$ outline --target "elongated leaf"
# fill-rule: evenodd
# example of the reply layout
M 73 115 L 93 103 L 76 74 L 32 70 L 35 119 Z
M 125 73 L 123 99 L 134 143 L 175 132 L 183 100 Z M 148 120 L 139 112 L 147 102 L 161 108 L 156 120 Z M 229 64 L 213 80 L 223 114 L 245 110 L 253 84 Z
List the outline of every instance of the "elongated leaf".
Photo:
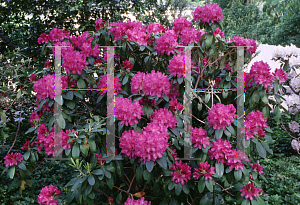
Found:
M 96 169 L 98 170 L 94 170 L 92 173 L 95 175 L 103 175 L 104 173 L 102 169 Z
M 158 161 L 156 161 L 163 169 L 167 170 L 167 162 L 165 157 L 163 156 L 160 158 L 156 160 Z
M 95 179 L 91 174 L 88 178 L 88 181 L 91 186 L 93 186 L 95 183 Z
M 175 193 L 178 197 L 179 196 L 182 190 L 182 186 L 181 183 L 176 183 L 175 186 Z
M 218 130 L 215 130 L 215 134 L 217 141 L 219 138 L 220 140 L 223 134 L 223 129 L 222 128 Z
M 200 205 L 211 205 L 213 203 L 213 199 L 211 193 L 209 192 L 203 196 L 199 204 Z
M 88 141 L 89 147 L 91 151 L 91 152 L 95 153 L 96 151 L 96 144 L 94 140 L 90 139 Z
M 146 167 L 149 172 L 151 172 L 154 166 L 154 161 L 147 161 L 146 163 Z
M 77 144 L 75 144 L 72 149 L 72 156 L 74 159 L 78 159 L 79 157 L 80 152 L 79 149 L 79 145 Z
M 8 173 L 8 177 L 12 179 L 13 179 L 15 172 L 15 166 L 13 166 L 9 169 Z
M 238 181 L 242 178 L 242 171 L 240 170 L 234 170 L 234 176 L 237 182 Z
M 202 193 L 205 187 L 205 180 L 203 176 L 199 179 L 198 185 L 198 189 L 199 193 Z
M 256 142 L 256 148 L 259 154 L 262 158 L 266 158 L 266 150 L 265 149 L 259 141 L 257 144 Z
M 83 79 L 79 79 L 77 82 L 77 84 L 78 88 L 83 89 L 87 88 L 86 87 L 86 84 L 84 80 Z
M 213 192 L 214 180 L 206 180 L 205 182 L 206 186 L 210 192 Z
M 221 161 L 220 163 L 216 163 L 215 168 L 216 168 L 216 172 L 219 177 L 223 177 L 222 176 L 224 172 L 224 165 Z

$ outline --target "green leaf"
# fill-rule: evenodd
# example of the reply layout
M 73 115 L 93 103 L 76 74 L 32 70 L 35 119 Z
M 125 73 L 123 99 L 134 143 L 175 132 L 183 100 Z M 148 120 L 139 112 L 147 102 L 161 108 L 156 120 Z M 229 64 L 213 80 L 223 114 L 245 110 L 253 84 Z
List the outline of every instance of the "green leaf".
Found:
M 96 169 L 98 170 L 94 170 L 92 173 L 95 175 L 103 175 L 104 173 L 102 169 Z
M 66 95 L 69 100 L 73 100 L 74 95 L 73 92 L 74 91 L 68 91 L 66 94 Z
M 177 77 L 177 81 L 180 85 L 183 81 L 183 76 L 182 76 L 178 78 Z
M 79 145 L 77 144 L 75 144 L 72 149 L 72 156 L 74 159 L 78 159 L 79 157 L 80 152 L 79 151 Z
M 26 167 L 24 163 L 18 163 L 18 165 L 17 165 L 20 169 L 25 170 L 26 170 Z
M 242 171 L 240 170 L 234 170 L 234 176 L 237 182 L 238 181 L 242 178 Z
M 12 179 L 13 179 L 15 172 L 15 166 L 13 166 L 9 169 L 8 173 L 8 177 Z
M 111 174 L 107 169 L 103 168 L 104 175 L 108 178 L 111 178 Z
M 96 151 L 96 144 L 94 140 L 90 139 L 88 141 L 89 147 L 91 151 L 91 152 L 95 153 Z
M 148 170 L 144 170 L 143 175 L 144 179 L 147 181 L 147 185 L 149 183 L 151 178 L 151 174 Z
M 198 183 L 198 189 L 199 193 L 202 193 L 205 187 L 205 180 L 203 176 L 201 176 Z
M 125 75 L 122 81 L 122 85 L 125 85 L 128 81 L 128 75 Z
M 222 129 L 215 130 L 215 135 L 217 140 L 221 139 L 221 138 L 223 134 L 223 129 L 221 128 Z
M 213 203 L 213 199 L 211 193 L 209 192 L 205 194 L 202 198 L 199 204 L 200 205 L 211 205 Z
M 262 111 L 262 113 L 263 113 L 265 118 L 268 118 L 270 114 L 270 110 L 268 106 L 265 106 Z
M 111 178 L 107 179 L 107 183 L 108 187 L 112 190 L 114 185 L 114 180 L 111 176 Z
M 266 150 L 267 151 L 271 154 L 273 154 L 273 152 L 269 147 L 269 146 L 266 142 L 262 141 L 261 142 L 261 143 Z
M 182 190 L 182 186 L 181 183 L 176 183 L 175 186 L 175 193 L 178 197 L 179 196 Z
M 66 124 L 65 120 L 61 114 L 57 119 L 57 123 L 61 129 L 65 129 Z
M 136 171 L 136 177 L 139 184 L 143 183 L 142 182 L 143 170 L 140 166 L 137 166 Z
M 30 156 L 30 151 L 26 151 L 24 155 L 24 160 L 28 160 Z
M 266 135 L 265 138 L 271 145 L 273 142 L 273 140 L 271 136 L 270 135 Z
M 69 108 L 72 110 L 75 108 L 75 102 L 73 101 L 66 100 L 64 104 Z
M 83 99 L 83 97 L 78 91 L 74 91 L 73 94 L 81 99 Z M 97 103 L 98 103 L 98 102 L 97 101 Z
M 169 181 L 168 188 L 170 190 L 171 190 L 175 187 L 176 183 L 172 181 L 170 183 Z
M 224 165 L 221 161 L 220 163 L 216 163 L 215 166 L 217 175 L 220 177 L 222 177 L 222 176 L 224 172 Z
M 209 103 L 208 102 L 210 99 L 210 93 L 206 95 L 205 99 L 205 103 Z
M 266 127 L 265 130 L 270 133 L 273 133 L 272 129 L 269 128 L 271 127 Z
M 83 156 L 83 157 L 87 157 L 88 156 L 88 152 L 87 148 L 84 144 L 80 144 L 80 149 Z
M 256 148 L 259 154 L 262 158 L 266 158 L 266 150 L 265 149 L 259 141 L 257 144 L 256 142 Z
M 244 199 L 241 205 L 250 205 L 250 200 L 248 199 Z
M 158 161 L 156 161 L 163 169 L 167 170 L 167 161 L 165 157 L 163 156 L 160 158 L 156 160 Z
M 32 127 L 28 129 L 25 133 L 26 134 L 32 132 L 37 128 L 34 127 Z
M 206 40 L 205 39 L 206 45 L 207 48 L 211 47 L 214 35 L 212 34 L 214 33 L 207 33 Z
M 165 93 L 163 96 L 163 99 L 167 102 L 169 102 L 169 98 Z
M 75 182 L 76 183 L 72 186 L 71 190 L 72 192 L 76 190 L 87 178 L 86 176 L 82 178 L 81 178 Z
M 88 182 L 92 187 L 95 183 L 95 179 L 91 174 L 88 178 Z
M 79 79 L 77 82 L 77 87 L 81 89 L 85 89 L 86 88 L 86 84 L 84 80 L 83 79 Z
M 268 104 L 269 103 L 268 98 L 265 94 L 261 99 L 263 103 Z
M 154 161 L 147 161 L 146 163 L 146 167 L 149 172 L 151 172 L 154 166 Z
M 260 96 L 259 97 L 259 93 L 257 90 L 253 92 L 255 93 L 252 94 L 251 100 L 254 105 L 255 101 L 256 103 L 259 102 Z
M 233 135 L 235 135 L 236 134 L 234 129 L 231 124 L 230 126 L 225 128 Z
M 274 85 L 273 83 L 274 86 L 274 90 L 276 94 L 279 89 L 279 85 L 278 80 L 275 80 Z
M 214 180 L 206 180 L 205 182 L 206 186 L 210 192 L 213 192 Z

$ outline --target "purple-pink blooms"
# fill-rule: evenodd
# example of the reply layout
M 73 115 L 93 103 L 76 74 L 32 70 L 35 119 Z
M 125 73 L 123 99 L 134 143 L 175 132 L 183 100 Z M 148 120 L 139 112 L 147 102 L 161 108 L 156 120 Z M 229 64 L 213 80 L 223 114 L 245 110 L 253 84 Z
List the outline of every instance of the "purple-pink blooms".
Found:
M 12 152 L 10 153 L 4 157 L 4 161 L 5 159 L 4 163 L 6 167 L 13 166 L 13 165 L 17 165 L 18 162 L 22 162 L 24 158 L 24 156 L 20 153 L 14 153 Z
M 232 104 L 226 105 L 222 105 L 224 104 L 217 103 L 208 111 L 208 115 L 207 119 L 211 126 L 215 129 L 221 129 L 225 130 L 226 128 L 226 126 L 230 126 L 230 125 L 234 120 L 236 117 L 235 112 L 236 114 L 236 110 L 235 108 Z
M 48 185 L 50 186 L 46 186 L 43 188 L 38 196 L 38 203 L 42 205 L 56 205 L 58 202 L 59 201 L 55 199 L 54 196 L 60 194 L 60 190 L 58 190 L 58 188 L 52 185 Z
M 198 168 L 195 168 L 195 172 L 193 174 L 193 178 L 198 179 L 202 174 L 205 178 L 205 180 L 211 180 L 213 179 L 212 176 L 213 175 L 215 174 L 215 167 L 211 166 L 213 165 L 208 164 L 207 160 L 205 163 L 201 162 L 198 166 Z
M 174 170 L 174 171 L 170 173 L 173 177 L 172 176 L 171 181 L 175 181 L 175 183 L 181 183 L 181 185 L 183 185 L 191 179 L 191 167 L 186 164 L 188 163 L 182 163 L 181 159 L 179 162 L 177 160 L 169 170 Z
M 204 7 L 198 6 L 193 13 L 194 20 L 202 23 L 217 22 L 218 22 L 222 21 L 223 15 L 222 10 L 218 5 L 214 3 L 212 5 L 210 2 L 210 4 L 203 6 Z

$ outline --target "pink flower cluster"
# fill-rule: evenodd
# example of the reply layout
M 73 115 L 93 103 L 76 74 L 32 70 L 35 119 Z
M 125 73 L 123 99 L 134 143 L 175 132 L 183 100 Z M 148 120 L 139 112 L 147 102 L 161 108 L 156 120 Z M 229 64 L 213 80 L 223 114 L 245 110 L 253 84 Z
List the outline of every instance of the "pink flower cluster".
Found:
M 221 127 L 224 131 L 226 128 L 226 126 L 230 126 L 230 125 L 234 120 L 236 117 L 235 113 L 236 111 L 236 110 L 232 104 L 228 105 L 217 103 L 208 111 L 208 115 L 207 119 L 211 126 L 215 129 L 221 129 Z
M 236 36 L 232 39 L 230 39 L 230 42 L 235 42 L 236 44 L 236 46 L 247 46 L 247 49 L 251 55 L 255 53 L 257 48 L 256 42 L 252 39 L 246 39 L 243 37 Z
M 58 188 L 52 185 L 48 185 L 50 186 L 46 186 L 43 188 L 38 196 L 38 203 L 42 205 L 56 205 L 58 202 L 59 201 L 55 199 L 54 196 L 60 194 L 60 190 L 58 190 Z
M 50 134 L 49 131 L 45 124 L 41 124 L 38 129 L 38 135 L 36 143 L 38 147 L 38 151 L 41 151 L 42 148 L 44 148 L 48 156 L 55 156 L 55 152 L 54 148 L 55 136 L 54 127 L 52 127 Z M 71 138 L 67 134 L 71 132 L 74 132 L 74 130 L 66 130 L 66 132 L 62 131 L 61 134 L 61 140 L 62 138 L 61 144 L 63 149 L 70 149 L 71 147 L 70 143 L 67 141 Z M 58 135 L 57 134 L 56 139 L 58 139 Z
M 78 51 L 69 51 L 71 52 L 66 52 L 64 56 L 63 57 L 63 61 L 62 65 L 65 69 L 67 73 L 72 73 L 73 75 L 78 74 L 79 76 L 82 72 L 82 70 L 86 69 L 87 62 L 86 61 L 86 56 L 82 54 Z
M 95 23 L 96 24 L 95 29 L 97 32 L 100 28 L 104 27 L 105 23 L 106 22 L 102 22 L 104 21 L 100 18 L 96 20 Z
M 36 75 L 32 73 L 30 79 L 31 83 L 32 82 L 36 81 Z
M 165 29 L 162 25 L 158 24 L 149 24 L 147 28 L 147 34 L 148 34 L 155 33 L 153 34 L 165 32 Z
M 170 100 L 169 103 L 169 107 L 172 111 L 176 112 L 178 109 L 179 113 L 182 109 L 183 111 L 183 105 L 179 102 L 178 102 L 176 98 L 174 98 Z
M 47 74 L 49 75 L 45 76 L 37 81 L 35 83 L 33 87 L 34 92 L 38 93 L 37 94 L 36 96 L 38 100 L 43 100 L 49 97 L 52 99 L 54 99 L 55 93 L 55 77 L 54 73 L 53 75 Z M 62 83 L 61 88 L 64 89 L 68 88 L 69 81 L 70 81 L 68 77 L 66 76 L 62 76 L 61 79 Z M 74 87 L 74 84 L 73 85 Z
M 203 6 L 204 7 L 198 6 L 193 13 L 194 20 L 203 23 L 208 22 L 206 23 L 212 22 L 212 23 L 216 21 L 217 22 L 218 22 L 222 21 L 223 15 L 222 10 L 218 5 L 214 3 L 212 5 L 210 2 L 210 4 Z
M 254 172 L 258 172 L 259 174 L 263 174 L 263 170 L 262 165 L 261 167 L 258 163 L 254 163 L 254 165 L 250 164 L 250 165 L 253 169 Z
M 126 60 L 122 62 L 123 66 L 124 68 L 125 66 L 125 70 L 130 71 L 132 68 L 133 67 L 133 63 L 128 60 Z
M 258 110 L 255 112 L 253 111 L 247 115 L 247 116 L 244 123 L 244 128 L 241 129 L 242 132 L 245 133 L 246 137 L 246 140 L 249 140 L 250 138 L 261 137 L 265 137 L 265 132 L 266 131 L 262 130 L 268 126 L 266 122 L 267 122 L 267 119 L 265 118 L 263 113 Z
M 208 164 L 207 160 L 203 165 L 203 162 L 200 163 L 198 168 L 195 168 L 195 173 L 194 171 L 193 176 L 196 179 L 200 179 L 198 178 L 202 175 L 205 176 L 205 180 L 212 180 L 212 175 L 216 174 L 215 173 L 215 167 L 211 166 L 213 165 Z
M 288 79 L 288 75 L 282 68 L 280 69 L 276 69 L 274 73 L 273 72 L 274 78 L 274 80 L 278 79 L 279 80 L 279 84 L 283 83 Z
M 182 30 L 186 28 L 191 27 L 191 22 L 187 20 L 187 19 L 183 17 L 178 17 L 180 18 L 176 18 L 173 23 L 173 30 L 174 30 L 176 34 L 180 34 Z
M 10 166 L 17 165 L 18 162 L 22 162 L 24 158 L 24 156 L 20 153 L 14 153 L 12 152 L 10 153 L 4 157 L 4 161 L 5 159 L 4 163 L 6 167 Z
M 152 70 L 151 73 L 147 73 L 147 74 L 139 72 L 132 77 L 131 82 L 131 90 L 132 94 L 137 94 L 141 91 L 147 95 L 162 97 L 163 94 L 169 95 L 170 94 L 171 84 L 167 76 L 159 71 L 155 72 L 156 71 Z
M 175 76 L 179 77 L 184 76 L 185 78 L 185 56 L 183 55 L 174 55 L 172 59 L 170 60 L 169 65 L 169 70 L 168 70 L 172 76 L 177 77 Z
M 138 122 L 137 118 L 141 120 L 141 116 L 143 113 L 142 107 L 137 100 L 133 103 L 130 99 L 127 98 L 117 97 L 115 99 L 115 115 L 116 119 L 121 121 L 120 123 L 121 125 L 124 124 L 127 126 L 133 126 L 134 124 L 138 124 Z
M 246 200 L 248 198 L 251 200 L 253 200 L 253 197 L 257 197 L 261 195 L 263 191 L 261 188 L 257 187 L 256 188 L 253 182 L 251 183 L 249 183 L 239 191 L 243 193 L 241 193 L 241 196 L 245 196 Z
M 180 39 L 183 45 L 186 46 L 191 43 L 195 43 L 196 45 L 201 39 L 203 34 L 204 36 L 205 32 L 206 31 L 201 30 L 197 30 L 191 27 L 185 27 L 181 32 L 181 37 Z
M 101 152 L 100 154 L 96 154 L 97 159 L 97 163 L 102 166 L 106 161 L 107 160 L 102 158 L 104 158 Z
M 114 40 L 116 41 L 119 39 L 123 39 L 121 38 L 125 35 L 129 36 L 127 40 L 132 41 L 136 41 L 140 46 L 144 46 L 147 45 L 149 35 L 146 34 L 146 26 L 144 26 L 143 27 L 142 22 L 138 22 L 134 21 L 133 22 L 129 21 L 125 22 L 121 22 L 117 23 L 113 22 L 109 25 L 112 26 L 117 26 L 116 28 L 112 28 L 108 31 L 111 32 L 114 36 Z
M 172 114 L 172 112 L 165 108 L 161 108 L 160 110 L 155 110 L 151 116 L 151 123 L 160 124 L 165 125 L 163 126 L 169 127 L 173 129 L 176 127 L 178 121 L 177 120 L 176 116 Z
M 48 35 L 46 33 L 42 33 L 38 39 L 38 42 L 39 44 L 44 43 L 48 43 Z
M 30 123 L 33 127 L 37 125 L 37 124 L 40 119 L 40 116 L 42 115 L 38 115 L 37 112 L 36 113 L 35 111 L 31 113 L 29 123 L 30 121 Z
M 104 74 L 100 80 L 100 83 L 98 87 L 98 88 L 102 90 L 101 92 L 100 90 L 100 94 L 103 95 L 107 93 L 107 76 L 109 76 L 109 78 L 112 82 L 112 76 L 110 75 L 105 74 L 105 76 Z M 122 87 L 122 83 L 120 81 L 119 83 L 119 79 L 118 77 L 114 77 L 114 93 L 117 94 L 122 90 L 121 85 Z
M 206 130 L 200 127 L 201 128 L 192 128 L 191 142 L 194 144 L 194 148 L 198 147 L 200 149 L 205 148 L 210 145 L 209 138 L 207 135 L 207 134 Z
M 31 150 L 29 149 L 33 146 L 34 142 L 30 143 L 30 141 L 26 141 L 28 142 L 25 142 L 23 147 L 20 148 L 25 151 L 26 150 Z
M 133 130 L 125 131 L 120 139 L 120 143 L 121 153 L 124 153 L 127 157 L 132 158 L 140 157 L 140 161 L 154 161 L 158 158 L 161 158 L 168 146 L 168 136 L 167 129 L 164 125 L 155 123 L 148 123 L 146 127 L 144 127 L 141 133 Z
M 172 53 L 173 54 L 175 53 L 174 49 L 177 49 L 178 44 L 179 45 L 177 41 L 178 36 L 175 32 L 174 30 L 167 30 L 163 35 L 158 38 L 156 42 L 158 44 L 155 46 L 155 50 L 156 48 L 158 54 L 163 55 L 166 51 L 166 53 L 168 56 Z
M 231 150 L 232 147 L 229 141 L 220 139 L 216 141 L 212 141 L 212 143 L 211 147 L 208 151 L 208 155 L 210 155 L 210 160 L 215 159 L 219 163 L 221 162 L 229 166 L 230 169 L 240 170 L 238 169 L 244 170 L 244 165 L 241 161 L 249 161 L 249 160 L 243 151 L 238 150 Z
M 191 167 L 186 164 L 188 163 L 182 163 L 181 159 L 179 162 L 177 160 L 170 169 L 170 170 L 174 170 L 174 171 L 170 173 L 173 177 L 172 176 L 171 181 L 175 181 L 175 183 L 181 183 L 181 185 L 183 185 L 191 179 Z
M 214 36 L 216 36 L 218 38 L 225 37 L 224 32 L 222 32 L 219 28 L 215 28 L 217 29 L 213 32 Z
M 48 37 L 48 41 L 49 39 L 52 43 L 56 43 L 56 42 L 64 40 L 65 38 L 68 39 L 70 38 L 70 32 L 68 31 L 56 28 L 55 28 L 53 29 L 52 29 Z
M 144 197 L 141 198 L 137 200 L 132 199 L 128 198 L 126 202 L 125 201 L 124 205 L 151 205 L 151 201 L 149 202 L 144 199 Z
M 269 63 L 265 63 L 262 61 L 256 61 L 258 62 L 254 62 L 254 63 L 251 67 L 250 74 L 249 78 L 253 78 L 255 83 L 258 84 L 264 85 L 264 88 L 267 89 L 267 88 L 272 86 L 272 84 L 270 83 L 274 82 L 274 77 L 271 73 L 270 70 L 271 70 L 269 65 L 267 64 Z

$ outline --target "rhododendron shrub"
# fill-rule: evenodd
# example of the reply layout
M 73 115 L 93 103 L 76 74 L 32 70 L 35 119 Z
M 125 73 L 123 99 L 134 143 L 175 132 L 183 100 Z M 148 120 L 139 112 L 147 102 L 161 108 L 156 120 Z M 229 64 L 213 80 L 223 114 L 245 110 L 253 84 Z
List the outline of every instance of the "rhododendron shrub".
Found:
M 53 204 L 61 202 L 68 204 L 92 204 L 96 203 L 123 204 L 212 204 L 217 204 L 234 194 L 237 204 L 261 203 L 262 190 L 258 186 L 258 179 L 263 174 L 259 166 L 250 161 L 252 155 L 266 156 L 266 151 L 272 153 L 266 141 L 272 141 L 266 121 L 270 113 L 268 97 L 276 93 L 276 99 L 280 97 L 277 92 L 285 78 L 284 71 L 278 71 L 272 74 L 267 63 L 257 62 L 246 76 L 245 101 L 237 102 L 234 91 L 222 90 L 237 86 L 237 77 L 236 66 L 239 53 L 236 46 L 244 46 L 245 64 L 257 50 L 255 40 L 235 37 L 230 42 L 225 39 L 226 31 L 222 30 L 220 23 L 223 17 L 221 8 L 216 3 L 195 9 L 193 22 L 181 17 L 175 19 L 173 27 L 168 29 L 158 24 L 144 25 L 140 22 L 104 22 L 99 18 L 95 23 L 95 31 L 85 32 L 77 36 L 61 29 L 54 29 L 48 34 L 42 34 L 38 40 L 43 46 L 42 52 L 47 56 L 54 50 L 46 51 L 46 45 L 66 45 L 61 51 L 62 62 L 61 75 L 62 90 L 59 94 L 55 93 L 55 70 L 51 64 L 45 64 L 46 70 L 30 77 L 36 99 L 36 108 L 29 119 L 32 126 L 27 132 L 33 136 L 32 141 L 26 142 L 22 148 L 25 154 L 8 154 L 5 161 L 7 173 L 11 178 L 18 177 L 27 178 L 27 173 L 41 157 L 63 157 L 70 160 L 70 173 L 73 177 L 68 183 L 56 188 L 49 184 L 42 189 L 38 197 L 40 204 Z M 236 141 L 240 137 L 236 130 L 243 127 L 239 121 L 245 119 L 244 149 L 237 148 Z M 186 100 L 187 82 L 191 82 L 192 94 L 191 109 L 187 106 L 190 102 Z M 191 45 L 191 62 L 183 49 L 187 45 Z M 244 104 L 245 116 L 238 116 L 238 107 Z M 187 63 L 191 65 L 192 73 L 188 72 Z M 114 84 L 113 88 L 108 87 L 109 82 Z M 187 114 L 192 111 L 192 120 Z M 193 92 L 201 88 L 203 92 Z M 15 175 L 16 169 L 21 175 Z M 273 117 L 280 119 L 279 114 Z M 108 95 L 112 89 L 114 94 Z M 256 150 L 251 153 L 249 148 Z M 214 94 L 214 89 L 220 90 Z M 60 93 L 62 98 L 57 97 Z

